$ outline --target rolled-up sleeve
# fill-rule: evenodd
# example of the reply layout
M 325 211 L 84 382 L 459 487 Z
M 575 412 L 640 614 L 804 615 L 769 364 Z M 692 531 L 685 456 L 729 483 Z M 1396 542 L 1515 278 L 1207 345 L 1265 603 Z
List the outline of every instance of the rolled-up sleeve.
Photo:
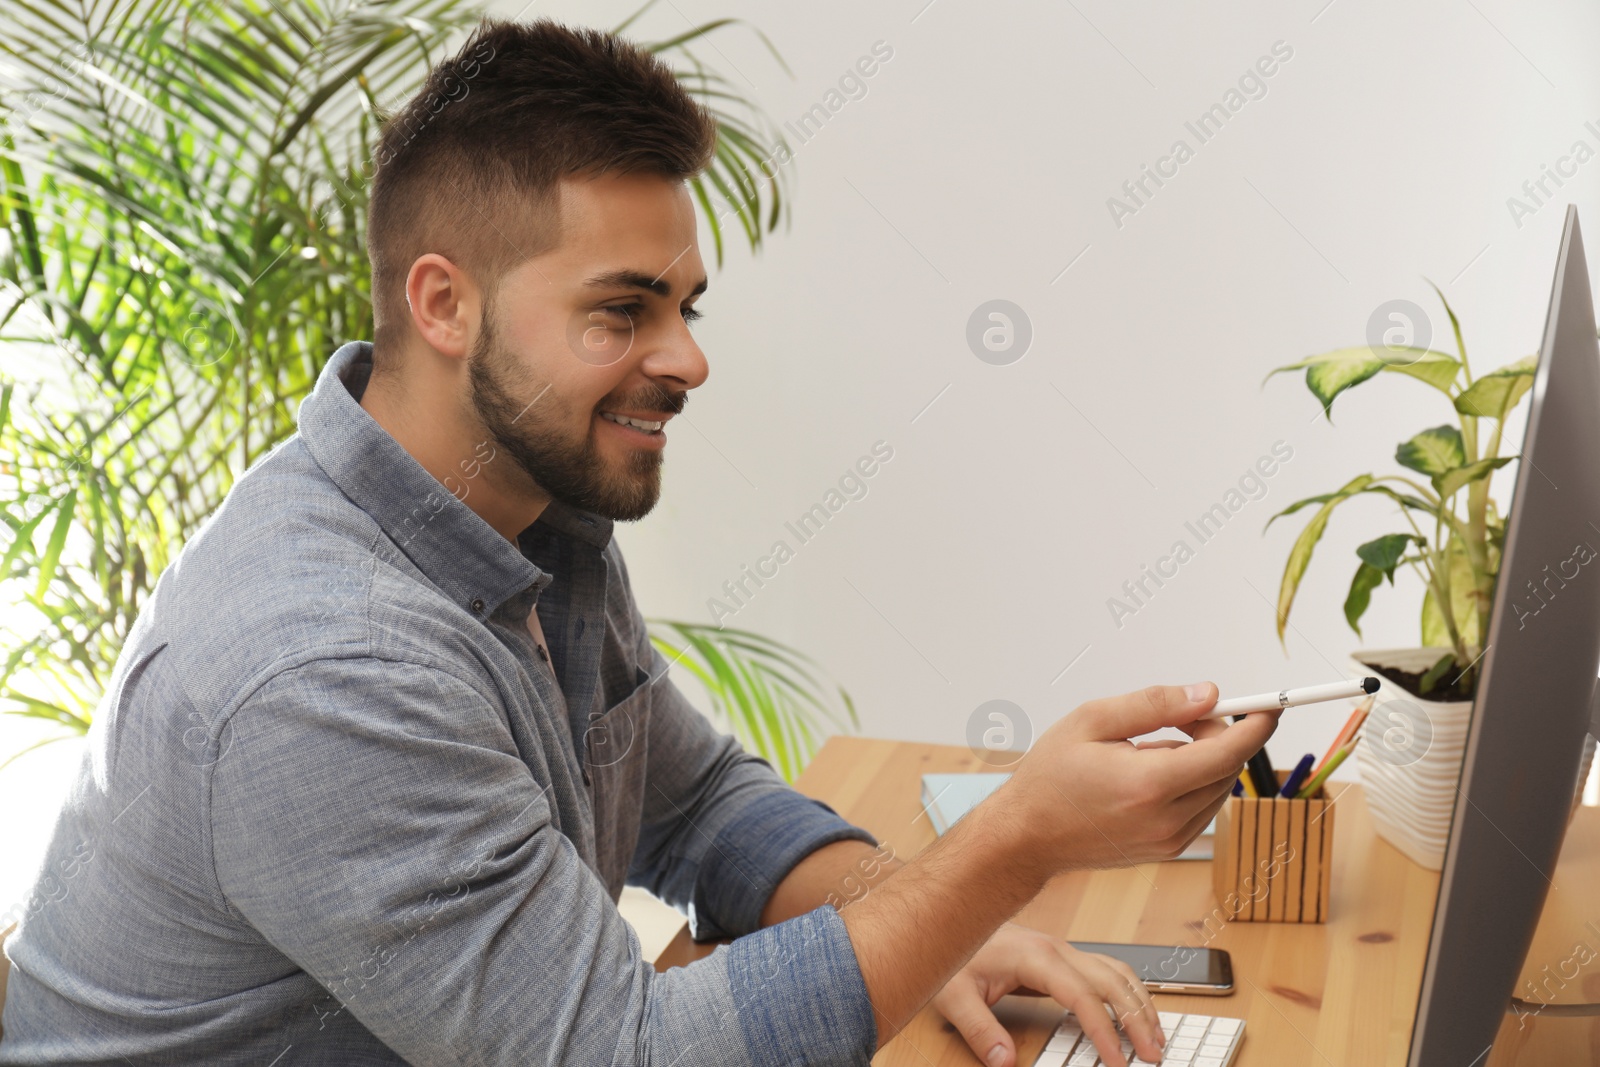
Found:
M 745 752 L 734 737 L 717 733 L 666 675 L 668 664 L 659 650 L 651 648 L 651 676 L 658 678 L 653 698 L 640 839 L 628 880 L 687 912 L 692 936 L 699 941 L 744 935 L 758 928 L 762 911 L 776 886 L 809 852 L 834 841 L 852 839 L 877 844 L 872 834 L 840 817 L 827 805 L 799 794 L 764 760 Z
M 493 698 L 445 667 L 354 656 L 310 662 L 278 673 L 247 698 L 226 725 L 224 754 L 209 768 L 210 850 L 223 903 L 330 993 L 312 1011 L 350 1014 L 405 1061 L 423 1067 L 438 1064 L 866 1064 L 877 1041 L 870 1006 L 845 927 L 833 908 L 822 908 L 741 939 L 688 966 L 656 975 L 603 886 L 553 821 L 547 788 L 521 757 Z M 750 927 L 752 900 L 812 843 L 841 832 L 838 817 L 794 794 L 784 801 L 771 773 L 680 723 L 662 742 L 704 752 L 710 777 L 695 787 L 664 771 L 652 791 L 710 832 L 703 841 L 654 810 L 667 886 L 685 886 L 696 909 L 726 930 Z M 749 898 L 728 886 L 749 877 Z

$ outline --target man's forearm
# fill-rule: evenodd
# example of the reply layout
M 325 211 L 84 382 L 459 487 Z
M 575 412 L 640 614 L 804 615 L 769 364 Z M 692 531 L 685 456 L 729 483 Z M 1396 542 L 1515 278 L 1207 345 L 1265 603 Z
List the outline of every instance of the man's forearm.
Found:
M 874 847 L 858 841 L 834 842 L 810 854 L 778 885 L 762 912 L 763 925 L 778 923 L 828 903 L 841 911 L 874 1010 L 879 1046 L 891 1039 L 999 927 L 1039 892 L 1048 873 L 1041 864 L 1031 864 L 1018 812 L 999 797 L 978 807 L 907 864 L 885 846 Z
M 839 909 L 862 898 L 892 873 L 905 865 L 888 845 L 874 846 L 858 840 L 834 841 L 807 855 L 778 885 L 764 907 L 760 919 L 762 926 L 770 926 L 826 905 Z

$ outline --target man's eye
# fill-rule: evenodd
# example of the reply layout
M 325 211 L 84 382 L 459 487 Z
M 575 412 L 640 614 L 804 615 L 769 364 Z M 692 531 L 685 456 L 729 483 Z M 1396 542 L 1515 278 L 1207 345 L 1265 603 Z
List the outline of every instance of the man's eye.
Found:
M 607 306 L 600 310 L 630 322 L 634 321 L 643 310 L 643 305 L 638 303 L 632 303 L 623 305 Z
M 693 307 L 686 307 L 682 309 L 682 316 L 685 321 L 692 323 L 704 317 L 704 313 Z

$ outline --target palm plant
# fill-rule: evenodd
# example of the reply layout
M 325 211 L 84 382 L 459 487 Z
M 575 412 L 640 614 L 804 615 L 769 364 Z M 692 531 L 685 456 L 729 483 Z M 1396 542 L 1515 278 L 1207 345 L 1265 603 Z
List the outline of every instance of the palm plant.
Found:
M 845 688 L 825 682 L 812 659 L 758 633 L 729 627 L 652 618 L 651 642 L 673 663 L 680 663 L 696 678 L 710 698 L 715 712 L 727 720 L 746 747 L 765 755 L 785 778 L 793 780 L 817 748 L 819 724 L 841 731 L 860 726 L 854 704 Z
M 387 110 L 413 93 L 447 42 L 482 14 L 466 0 L 370 0 L 331 7 L 318 0 L 9 0 L 0 20 L 0 428 L 0 593 L 17 604 L 0 622 L 0 700 L 7 713 L 55 722 L 67 737 L 85 731 L 142 602 L 174 554 L 218 506 L 240 474 L 295 431 L 295 405 L 311 389 L 326 357 L 345 339 L 371 336 L 370 270 L 364 248 L 370 151 Z M 787 214 L 786 179 L 759 145 L 784 143 L 759 111 L 695 56 L 691 47 L 732 21 L 722 18 L 648 45 L 719 118 L 716 161 L 693 188 L 710 224 L 721 264 L 725 226 L 737 225 L 754 250 Z M 711 673 L 736 708 L 789 716 L 790 728 L 754 734 L 789 768 L 807 737 L 755 661 L 776 648 L 721 645 L 730 674 Z
M 1532 385 L 1537 357 L 1530 355 L 1473 379 L 1458 318 L 1441 292 L 1435 287 L 1453 329 L 1458 355 L 1411 347 L 1366 346 L 1340 349 L 1275 369 L 1267 377 L 1304 368 L 1306 383 L 1331 422 L 1331 404 L 1340 393 L 1383 372 L 1403 374 L 1431 386 L 1449 401 L 1456 421 L 1421 431 L 1397 447 L 1395 462 L 1427 479 L 1427 485 L 1408 475 L 1358 475 L 1336 491 L 1297 501 L 1270 519 L 1268 524 L 1312 505 L 1318 506 L 1292 546 L 1281 582 L 1277 610 L 1277 632 L 1281 643 L 1300 581 L 1335 508 L 1360 496 L 1379 496 L 1394 503 L 1410 530 L 1383 535 L 1358 547 L 1359 562 L 1344 605 L 1346 620 L 1355 632 L 1375 590 L 1403 564 L 1412 567 L 1426 588 L 1420 616 L 1423 647 L 1448 649 L 1418 681 L 1421 694 L 1433 693 L 1448 674 L 1450 680 L 1440 692 L 1448 699 L 1470 699 L 1475 691 L 1477 667 L 1494 602 L 1504 538 L 1504 520 L 1489 492 L 1492 472 L 1519 457 L 1499 454 L 1505 422 Z

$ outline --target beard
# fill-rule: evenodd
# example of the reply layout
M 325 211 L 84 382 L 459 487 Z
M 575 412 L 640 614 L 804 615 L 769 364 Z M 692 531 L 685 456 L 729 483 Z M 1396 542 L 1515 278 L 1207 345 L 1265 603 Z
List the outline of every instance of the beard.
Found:
M 634 393 L 605 401 L 588 414 L 582 435 L 574 438 L 561 428 L 572 424 L 570 403 L 552 392 L 541 396 L 512 353 L 499 345 L 491 315 L 486 312 L 482 331 L 470 354 L 468 366 L 473 409 L 492 440 L 551 498 L 573 508 L 590 511 L 617 522 L 641 519 L 655 507 L 660 491 L 662 452 L 658 449 L 632 449 L 620 464 L 607 461 L 594 438 L 594 419 L 600 410 L 681 411 L 687 394 L 673 394 L 655 383 Z M 528 396 L 519 400 L 512 390 L 522 385 Z

